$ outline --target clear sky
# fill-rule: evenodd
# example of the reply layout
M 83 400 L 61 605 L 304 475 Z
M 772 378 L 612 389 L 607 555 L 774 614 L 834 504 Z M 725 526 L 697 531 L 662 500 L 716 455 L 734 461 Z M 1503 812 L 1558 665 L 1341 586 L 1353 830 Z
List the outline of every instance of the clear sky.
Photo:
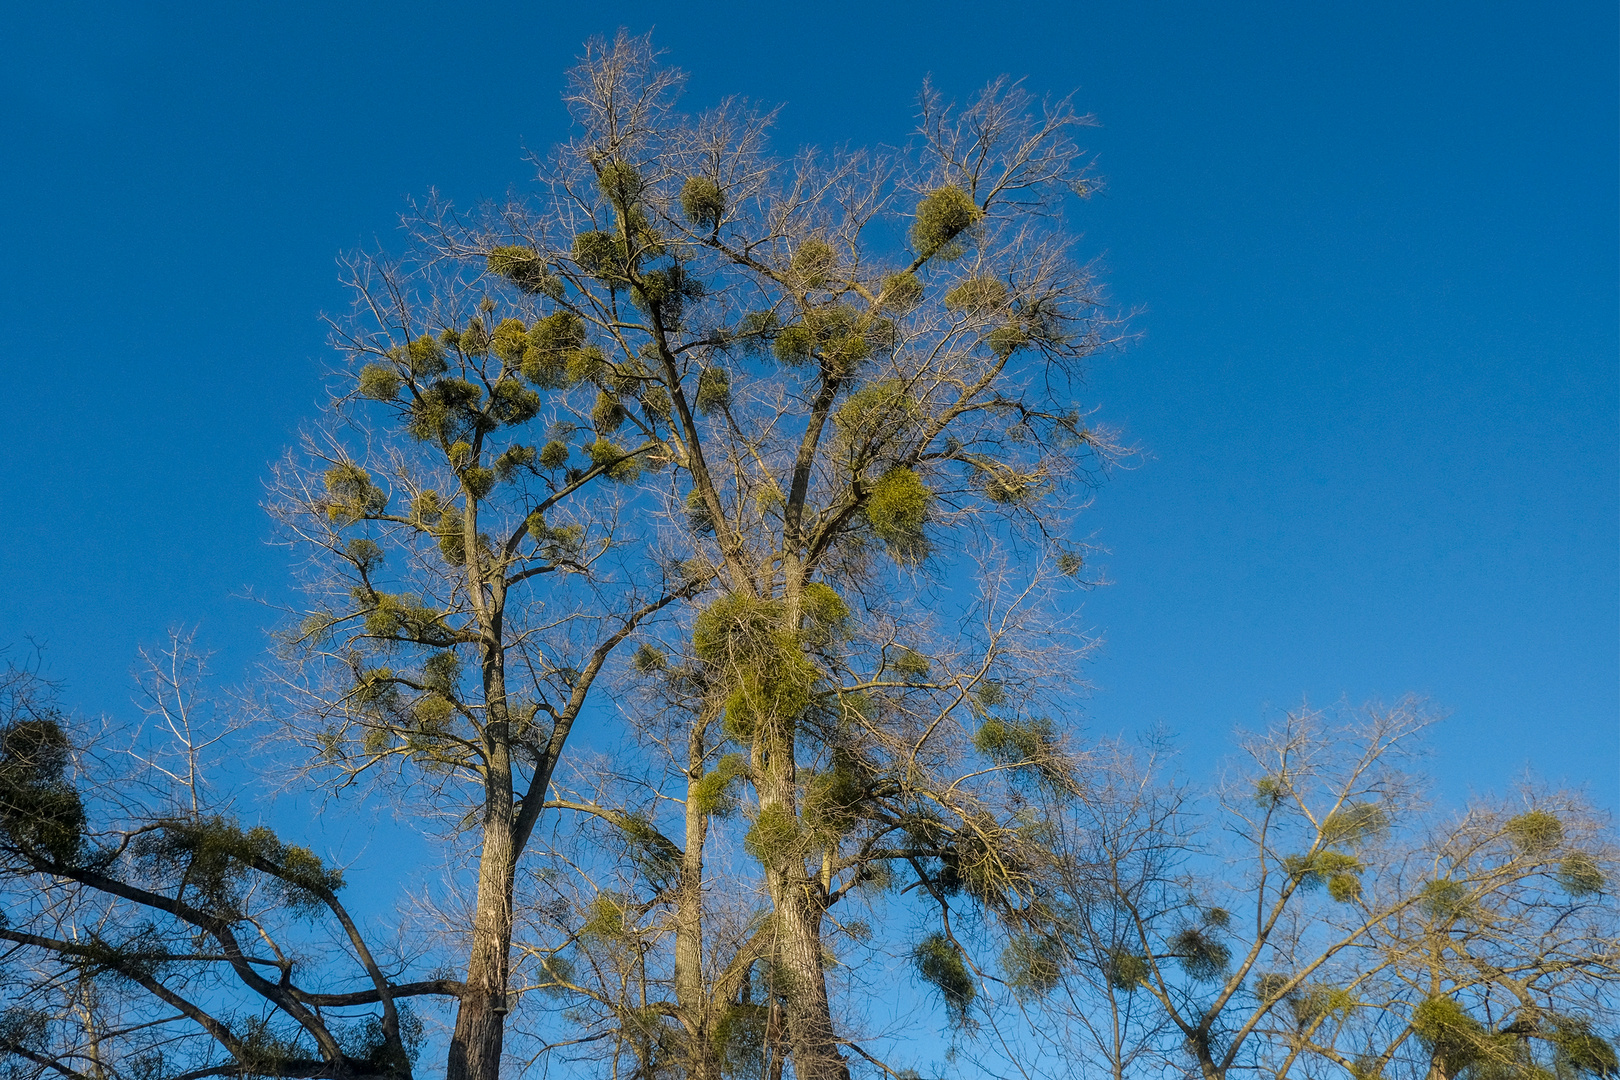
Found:
M 960 97 L 1002 71 L 1077 99 L 1101 121 L 1090 142 L 1109 185 L 1077 221 L 1142 338 L 1095 364 L 1090 402 L 1146 454 L 1099 493 L 1091 518 L 1112 584 L 1086 598 L 1086 621 L 1107 641 L 1092 667 L 1088 723 L 1105 732 L 1164 722 L 1197 751 L 1216 751 L 1234 724 L 1258 724 L 1266 707 L 1424 692 L 1452 712 L 1433 766 L 1453 794 L 1502 784 L 1528 762 L 1615 805 L 1620 763 L 1620 447 L 1617 443 L 1617 29 L 1614 3 L 901 3 L 12 5 L 0 16 L 0 192 L 7 255 L 0 265 L 0 568 L 0 643 L 37 637 L 80 708 L 126 712 L 132 652 L 174 622 L 200 623 L 225 678 L 239 679 L 263 650 L 267 612 L 241 595 L 289 596 L 289 568 L 258 505 L 268 467 L 316 409 L 325 350 L 319 312 L 344 307 L 332 256 L 389 233 L 406 198 L 435 187 L 463 203 L 525 185 L 524 147 L 543 149 L 566 134 L 560 80 L 587 35 L 653 27 L 698 107 L 731 92 L 786 104 L 778 147 L 902 140 L 923 75 Z

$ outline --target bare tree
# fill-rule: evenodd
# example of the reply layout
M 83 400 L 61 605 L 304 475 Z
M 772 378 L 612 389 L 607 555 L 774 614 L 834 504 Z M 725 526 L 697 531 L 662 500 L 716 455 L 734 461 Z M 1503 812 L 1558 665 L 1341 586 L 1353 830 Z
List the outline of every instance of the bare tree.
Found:
M 433 201 L 411 222 L 417 244 L 405 259 L 353 261 L 358 318 L 339 331 L 353 362 L 336 405 L 342 423 L 313 436 L 284 473 L 276 504 L 293 537 L 315 555 L 318 606 L 301 636 L 304 736 L 340 787 L 386 768 L 479 822 L 480 898 L 449 1075 L 494 1077 L 508 997 L 514 879 L 569 733 L 615 649 L 663 621 L 665 648 L 703 676 L 706 697 L 689 711 L 690 783 L 739 782 L 752 794 L 746 850 L 759 862 L 771 910 L 770 965 L 786 1046 L 799 1076 L 845 1074 L 823 967 L 828 909 L 874 866 L 908 863 L 940 898 L 939 875 L 992 874 L 991 851 L 1015 838 L 950 762 L 988 753 L 990 774 L 1056 760 L 1058 741 L 1036 712 L 1062 667 L 1061 619 L 1046 626 L 1046 646 L 1009 648 L 1008 613 L 1051 612 L 1052 583 L 1081 570 L 1084 547 L 1074 521 L 1088 487 L 1118 450 L 1072 400 L 1083 359 L 1111 338 L 1092 276 L 1072 259 L 1064 203 L 1094 183 L 1072 135 L 1088 118 L 1001 80 L 958 109 L 926 87 L 912 150 L 768 156 L 769 114 L 734 99 L 693 118 L 675 111 L 682 75 L 659 64 L 646 38 L 590 44 L 566 94 L 578 135 L 538 164 L 541 193 L 468 216 Z M 703 983 L 691 944 L 678 947 L 677 982 Z M 978 589 L 946 591 L 945 578 L 978 569 Z M 984 878 L 983 897 L 1012 893 Z
M 196 707 L 204 667 L 186 636 L 177 634 L 161 657 L 148 654 L 151 702 L 168 740 L 139 739 L 132 755 L 128 732 L 73 722 L 56 708 L 54 690 L 29 669 L 10 666 L 0 680 L 0 929 L 5 969 L 0 1045 L 12 1075 L 97 1080 L 158 1076 L 187 1080 L 216 1076 L 273 1076 L 318 1078 L 409 1077 L 423 1030 L 407 1004 L 420 996 L 456 997 L 461 987 L 450 979 L 401 980 L 408 957 L 378 952 L 340 898 L 344 877 L 306 849 L 285 843 L 266 827 L 246 827 L 218 802 L 203 779 L 220 780 L 223 726 L 204 725 Z
M 1616 855 L 1605 819 L 1578 795 L 1526 787 L 1509 800 L 1478 800 L 1459 816 L 1435 815 L 1424 806 L 1418 783 L 1399 767 L 1432 717 L 1410 700 L 1388 710 L 1291 713 L 1278 727 L 1245 743 L 1247 761 L 1215 789 L 1209 813 L 1182 787 L 1168 786 L 1125 757 L 1116 761 L 1111 780 L 1064 806 L 1049 918 L 1028 938 L 1008 949 L 1005 970 L 1011 981 L 1082 1034 L 1088 1057 L 1106 1063 L 1115 1076 L 1182 1071 L 1213 1080 L 1238 1069 L 1277 1076 L 1349 1073 L 1356 1078 L 1613 1074 L 1620 931 L 1607 893 Z M 1030 955 L 1057 959 L 1030 966 Z
M 1082 559 L 1071 521 L 1078 491 L 1112 456 L 1112 441 L 1086 425 L 1070 398 L 1078 362 L 1106 339 L 1091 278 L 1071 262 L 1059 215 L 1062 197 L 1088 183 L 1070 133 L 1083 119 L 1065 102 L 1040 103 L 1010 83 L 995 83 L 959 113 L 925 90 L 916 154 L 843 153 L 778 162 L 764 155 L 768 117 L 732 101 L 692 121 L 673 112 L 677 77 L 657 65 L 645 41 L 624 37 L 592 48 L 569 96 L 583 133 L 541 166 L 546 195 L 469 226 L 440 209 L 421 228 L 447 258 L 479 257 L 553 310 L 533 326 L 568 326 L 602 350 L 591 372 L 598 429 L 632 421 L 673 465 L 660 496 L 672 548 L 706 592 L 690 624 L 690 655 L 714 689 L 719 736 L 704 741 L 705 754 L 738 747 L 730 772 L 757 797 L 747 848 L 762 865 L 775 934 L 771 957 L 795 1067 L 803 1076 L 843 1074 L 823 970 L 823 926 L 844 874 L 859 877 L 879 842 L 845 851 L 816 837 L 817 790 L 873 805 L 888 776 L 925 773 L 931 757 L 972 740 L 975 693 L 989 694 L 1010 658 L 984 639 L 939 651 L 921 630 L 937 574 L 977 549 L 993 571 L 986 593 L 1004 592 L 1035 563 L 1077 570 Z M 930 829 L 934 847 L 976 834 L 976 809 L 957 802 Z M 907 788 L 886 828 L 914 818 L 925 792 Z M 971 620 L 974 601 L 952 599 Z

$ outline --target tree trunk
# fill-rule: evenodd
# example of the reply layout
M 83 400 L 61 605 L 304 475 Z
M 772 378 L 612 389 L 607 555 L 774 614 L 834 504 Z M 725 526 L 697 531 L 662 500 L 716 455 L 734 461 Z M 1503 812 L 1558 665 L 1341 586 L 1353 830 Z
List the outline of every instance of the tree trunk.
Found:
M 486 656 L 484 682 L 486 711 L 484 830 L 468 969 L 447 1060 L 446 1080 L 499 1080 L 505 1021 L 508 1009 L 508 967 L 512 933 L 516 851 L 514 845 L 514 793 L 504 685 L 499 649 Z
M 707 820 L 695 797 L 695 789 L 702 776 L 704 753 L 703 730 L 697 725 L 690 736 L 687 798 L 685 814 L 685 844 L 676 914 L 675 943 L 675 979 L 676 999 L 685 1019 L 687 1032 L 687 1080 L 720 1080 L 720 1070 L 717 1049 L 714 1044 L 714 1004 L 724 1008 L 724 1003 L 711 1003 L 705 989 L 702 970 L 702 896 L 703 850 L 706 839 Z
M 507 970 L 512 931 L 512 902 L 514 878 L 514 853 L 512 847 L 512 805 L 509 774 L 503 800 L 498 791 L 490 790 L 485 815 L 483 849 L 481 855 L 472 942 L 465 984 L 447 1061 L 446 1080 L 498 1080 L 507 1006 Z
M 805 1080 L 848 1080 L 849 1072 L 844 1057 L 839 1053 L 831 1017 L 822 955 L 821 926 L 824 915 L 820 882 L 806 874 L 797 856 L 783 873 L 771 875 L 779 930 L 778 961 L 787 976 L 786 1028 L 794 1065 L 794 1075 Z
M 806 873 L 803 853 L 796 851 L 766 871 L 777 922 L 776 962 L 785 980 L 785 1024 L 796 1076 L 800 1080 L 850 1080 L 847 1065 L 837 1046 L 823 964 L 821 933 L 827 895 L 819 879 Z M 760 788 L 762 814 L 769 808 L 779 808 L 798 818 L 794 718 L 779 718 L 781 731 L 766 724 L 763 755 L 756 754 L 755 770 L 765 779 Z M 804 571 L 797 556 L 784 558 L 786 624 L 796 635 L 801 626 Z

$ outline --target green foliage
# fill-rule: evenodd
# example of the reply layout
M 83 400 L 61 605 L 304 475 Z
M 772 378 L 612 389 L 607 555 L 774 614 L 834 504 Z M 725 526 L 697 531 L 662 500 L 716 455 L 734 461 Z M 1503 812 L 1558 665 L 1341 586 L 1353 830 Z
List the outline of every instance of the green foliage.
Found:
M 916 565 L 926 558 L 929 548 L 924 529 L 932 494 L 916 472 L 904 466 L 895 466 L 883 474 L 868 490 L 865 513 L 874 534 L 883 541 L 892 558 L 901 565 Z
M 1231 959 L 1231 949 L 1214 937 L 1209 928 L 1200 926 L 1183 929 L 1170 940 L 1170 947 L 1188 976 L 1199 981 L 1209 981 L 1217 979 L 1224 973 Z
M 481 356 L 488 352 L 490 341 L 490 336 L 481 319 L 475 316 L 469 320 L 467 326 L 460 331 L 456 339 L 457 345 L 463 353 L 470 357 Z
M 570 386 L 569 357 L 585 346 L 586 330 L 583 320 L 572 312 L 562 311 L 537 320 L 527 330 L 527 344 L 522 353 L 522 375 L 541 389 L 562 389 Z
M 1014 352 L 1030 344 L 1033 338 L 1021 325 L 1010 324 L 993 329 L 986 337 L 985 341 L 997 358 L 1005 359 Z
M 762 806 L 758 816 L 744 837 L 744 849 L 763 866 L 774 869 L 799 852 L 803 837 L 798 818 L 790 808 L 778 805 Z
M 609 434 L 621 427 L 628 416 L 618 396 L 607 391 L 600 391 L 592 408 L 592 419 L 595 429 L 600 433 Z
M 372 597 L 364 624 L 366 634 L 377 638 L 402 640 L 431 645 L 447 645 L 452 643 L 452 635 L 442 622 L 438 612 L 421 604 L 415 597 L 377 593 Z
M 980 221 L 983 213 L 968 193 L 954 186 L 945 186 L 931 192 L 919 202 L 910 235 L 912 244 L 919 255 L 925 258 L 955 259 L 965 252 L 966 246 L 958 238 Z
M 426 686 L 447 695 L 452 692 L 461 675 L 463 661 L 454 650 L 445 650 L 430 657 L 424 662 L 423 681 Z
M 812 775 L 806 784 L 802 811 L 804 823 L 809 830 L 825 841 L 830 841 L 847 833 L 856 822 L 859 809 L 868 797 L 869 777 L 856 759 L 846 754 L 835 754 L 831 768 Z
M 650 314 L 655 312 L 666 325 L 672 328 L 679 325 L 689 305 L 708 294 L 701 280 L 687 272 L 683 266 L 677 263 L 661 269 L 643 272 L 639 283 L 632 286 L 630 294 L 633 304 Z
M 639 814 L 626 814 L 619 817 L 616 823 L 622 834 L 629 858 L 640 873 L 656 888 L 664 888 L 679 878 L 682 862 L 682 852 L 675 844 L 658 831 L 649 819 Z
M 1108 952 L 1102 959 L 1103 971 L 1111 986 L 1115 989 L 1129 992 L 1134 990 L 1149 978 L 1151 969 L 1146 958 L 1124 949 L 1117 948 Z
M 797 633 L 783 625 L 784 613 L 779 601 L 759 600 L 738 592 L 721 596 L 695 618 L 693 626 L 693 647 L 698 658 L 715 669 L 729 691 L 724 705 L 727 736 L 747 741 L 760 724 L 797 718 L 808 709 L 818 674 L 803 653 Z
M 1347 990 L 1321 983 L 1312 983 L 1298 988 L 1288 996 L 1289 1007 L 1297 1026 L 1303 1030 L 1331 1015 L 1344 1015 L 1354 1004 L 1352 996 Z
M 381 513 L 387 506 L 387 495 L 372 482 L 368 472 L 353 462 L 340 462 L 325 470 L 324 481 L 327 492 L 326 513 L 331 520 L 340 524 L 347 524 L 364 517 Z
M 1552 1039 L 1558 1064 L 1576 1072 L 1606 1080 L 1620 1075 L 1620 1061 L 1613 1046 L 1594 1032 L 1591 1023 L 1581 1018 L 1559 1016 L 1551 1020 Z
M 251 870 L 269 876 L 278 901 L 296 914 L 310 915 L 323 906 L 325 897 L 343 888 L 341 872 L 326 868 L 320 859 L 306 849 L 282 843 L 269 829 L 258 827 L 245 830 L 228 818 L 216 816 L 197 820 L 170 821 L 139 836 L 132 844 L 133 855 L 157 876 L 182 882 L 180 896 L 186 901 L 225 918 L 240 918 L 240 903 Z
M 1031 502 L 1042 490 L 1041 478 L 1034 474 L 1024 474 L 1004 465 L 997 464 L 980 469 L 979 479 L 984 496 L 992 502 L 1009 505 L 1019 505 Z
M 759 352 L 762 346 L 774 337 L 779 328 L 779 321 L 775 312 L 767 310 L 745 313 L 727 335 L 729 341 L 739 344 L 742 350 L 751 354 Z
M 880 443 L 894 427 L 916 419 L 919 411 L 918 402 L 907 385 L 899 380 L 883 380 L 867 384 L 854 391 L 834 415 L 834 422 L 843 441 L 855 447 L 862 447 Z
M 1281 998 L 1285 987 L 1289 981 L 1289 976 L 1279 973 L 1269 972 L 1260 974 L 1256 980 L 1255 987 L 1256 996 L 1263 1002 L 1273 1002 Z
M 300 1046 L 296 1029 L 286 1034 L 277 1031 L 269 1017 L 253 1016 L 232 1024 L 239 1048 L 235 1057 L 242 1074 L 249 1077 L 278 1077 L 286 1074 L 288 1063 L 306 1056 Z
M 1511 818 L 1505 825 L 1504 830 L 1513 846 L 1525 854 L 1540 854 L 1552 850 L 1562 843 L 1564 835 L 1562 826 L 1558 818 L 1548 812 L 1535 810 Z
M 447 358 L 443 345 L 430 336 L 422 335 L 407 344 L 390 349 L 389 356 L 402 367 L 412 380 L 432 378 L 447 370 Z
M 592 346 L 572 351 L 568 356 L 566 374 L 570 385 L 601 380 L 603 374 L 609 367 L 600 348 Z
M 1009 892 L 1028 887 L 1030 869 L 1021 857 L 1018 831 L 1002 827 L 988 812 L 974 812 L 959 827 L 949 832 L 946 844 L 939 856 L 942 866 L 938 881 L 939 888 L 948 894 L 963 890 L 980 903 L 990 907 L 1002 907 L 1006 905 Z
M 411 706 L 411 716 L 417 732 L 430 737 L 440 736 L 449 730 L 449 724 L 455 712 L 454 704 L 446 697 L 438 693 L 426 694 Z
M 1286 872 L 1299 880 L 1301 886 L 1307 889 L 1314 889 L 1326 885 L 1330 885 L 1330 896 L 1333 879 L 1344 876 L 1356 877 L 1366 868 L 1359 860 L 1348 854 L 1327 850 L 1319 850 L 1311 854 L 1285 857 L 1281 860 Z M 1342 892 L 1348 887 L 1341 884 L 1338 889 Z
M 1559 884 L 1570 896 L 1581 897 L 1602 892 L 1606 884 L 1606 877 L 1593 858 L 1586 853 L 1578 852 L 1568 856 L 1561 861 L 1556 877 Z
M 410 404 L 410 417 L 407 427 L 408 433 L 421 442 L 433 441 L 445 445 L 465 440 L 474 434 L 491 430 L 495 424 L 493 418 L 484 416 L 478 408 L 484 394 L 482 389 L 473 383 L 458 378 L 440 379 L 424 389 Z
M 1414 1009 L 1409 1022 L 1413 1032 L 1431 1054 L 1442 1062 L 1446 1074 L 1452 1075 L 1490 1055 L 1498 1042 L 1481 1023 L 1468 1015 L 1461 1005 L 1449 997 L 1440 995 L 1427 998 Z
M 686 217 L 692 224 L 712 230 L 717 228 L 724 214 L 726 203 L 724 194 L 717 182 L 708 177 L 692 176 L 685 181 L 680 196 L 681 207 Z
M 772 351 L 777 359 L 786 364 L 798 365 L 806 363 L 812 359 L 815 345 L 815 339 L 810 330 L 802 325 L 794 325 L 782 329 L 776 336 Z
M 586 912 L 586 917 L 578 932 L 581 938 L 591 942 L 610 946 L 622 942 L 634 928 L 627 919 L 629 911 L 628 900 L 611 891 L 605 890 L 596 895 Z
M 805 643 L 812 645 L 822 645 L 846 637 L 851 613 L 849 607 L 831 586 L 823 582 L 811 582 L 804 587 L 801 600 L 801 606 L 804 622 L 803 627 Z
M 1001 955 L 1001 966 L 1013 991 L 1023 997 L 1036 997 L 1045 995 L 1057 985 L 1062 975 L 1062 968 L 1057 958 L 1061 945 L 1055 940 L 1014 933 Z
M 358 379 L 358 390 L 362 396 L 375 400 L 388 402 L 396 400 L 403 385 L 403 379 L 392 367 L 378 364 L 368 364 L 361 368 Z
M 1322 840 L 1325 845 L 1354 844 L 1359 843 L 1387 829 L 1389 822 L 1387 813 L 1375 804 L 1356 804 L 1342 807 L 1330 814 L 1322 821 L 1320 829 Z
M 627 272 L 621 243 L 613 234 L 602 231 L 583 231 L 575 235 L 572 251 L 574 260 L 583 272 L 611 286 L 621 286 L 627 279 Z
M 692 783 L 688 793 L 688 809 L 704 816 L 728 817 L 735 813 L 736 803 L 730 792 L 734 779 L 750 775 L 746 759 L 740 754 L 730 753 L 723 756 L 713 769 Z
M 1043 718 L 1023 721 L 990 716 L 974 735 L 974 745 L 998 764 L 1025 764 L 1038 763 L 1050 756 L 1055 737 L 1051 721 Z
M 547 442 L 540 452 L 539 461 L 542 468 L 549 469 L 556 469 L 565 466 L 569 458 L 570 452 L 566 444 L 559 440 L 554 439 Z
M 601 165 L 598 172 L 598 186 L 604 198 L 619 211 L 626 212 L 639 200 L 647 182 L 634 166 L 624 161 L 610 160 Z
M 358 568 L 368 573 L 380 567 L 384 560 L 382 548 L 370 539 L 360 537 L 351 539 L 345 545 L 345 552 Z
M 641 471 L 639 459 L 632 455 L 626 450 L 606 438 L 600 438 L 584 448 L 593 466 L 604 468 L 606 476 L 613 481 L 623 483 L 632 483 L 639 479 Z
M 709 415 L 729 408 L 731 401 L 730 377 L 724 368 L 710 367 L 700 371 L 695 398 L 696 409 L 702 414 Z
M 667 392 L 661 385 L 649 384 L 642 387 L 640 391 L 640 397 L 644 410 L 650 415 L 667 419 L 671 414 L 672 406 L 671 398 Z
M 668 669 L 668 658 L 662 651 L 647 643 L 643 643 L 639 646 L 632 659 L 632 665 L 640 674 L 647 675 L 662 672 Z
M 713 534 L 715 523 L 707 502 L 700 491 L 694 489 L 689 492 L 685 500 L 685 511 L 688 522 L 693 531 L 702 534 Z
M 1385 1080 L 1382 1064 L 1378 1057 L 1370 1055 L 1360 1055 L 1349 1064 L 1348 1069 L 1352 1080 Z
M 1420 907 L 1430 916 L 1438 920 L 1451 920 L 1463 917 L 1471 910 L 1472 903 L 1466 884 L 1446 879 L 1439 879 L 1425 883 L 1419 893 Z
M 527 328 L 521 319 L 509 318 L 498 324 L 491 338 L 491 350 L 507 364 L 515 366 L 519 364 L 528 345 L 527 336 Z
M 977 276 L 965 280 L 945 293 L 944 301 L 947 309 L 963 311 L 968 314 L 982 316 L 999 308 L 1007 302 L 1008 290 L 1006 284 L 993 276 Z
M 934 933 L 920 942 L 913 951 L 913 958 L 920 976 L 938 990 L 954 1023 L 959 1026 L 967 1023 L 969 1010 L 976 995 L 976 985 L 959 950 L 953 942 L 942 934 Z
M 1005 688 L 1001 683 L 995 680 L 986 679 L 978 683 L 974 690 L 974 698 L 980 706 L 986 708 L 993 708 L 1002 705 L 1007 699 Z
M 348 1058 L 364 1064 L 369 1075 L 404 1080 L 410 1076 L 425 1035 L 424 1025 L 405 1002 L 397 1005 L 400 1037 L 397 1043 L 385 1036 L 380 1016 L 368 1015 L 340 1032 L 340 1044 Z
M 792 257 L 791 266 L 803 286 L 810 289 L 823 288 L 828 282 L 830 274 L 836 263 L 836 252 L 830 244 L 818 237 L 811 237 L 802 241 Z
M 87 819 L 81 798 L 68 778 L 72 747 L 56 716 L 17 719 L 0 728 L 0 836 L 27 857 L 56 865 L 67 865 L 78 859 Z
M 445 506 L 437 517 L 433 533 L 441 553 L 447 562 L 454 566 L 464 566 L 467 561 L 467 552 L 465 542 L 465 524 L 461 511 L 454 506 Z
M 445 508 L 443 497 L 436 491 L 431 489 L 424 489 L 413 499 L 410 510 L 411 522 L 423 528 L 430 528 L 438 523 L 444 514 Z
M 1362 886 L 1359 878 L 1350 872 L 1332 874 L 1328 880 L 1328 894 L 1335 902 L 1348 903 L 1358 900 L 1362 893 Z
M 500 480 L 507 481 L 521 471 L 532 468 L 538 453 L 534 447 L 520 444 L 510 447 L 498 456 L 494 464 L 494 472 Z
M 521 385 L 513 379 L 508 378 L 497 382 L 492 389 L 489 411 L 491 416 L 500 424 L 510 426 L 525 423 L 535 417 L 540 412 L 541 402 L 538 392 Z
M 492 249 L 486 257 L 486 267 L 489 272 L 510 281 L 525 293 L 543 295 L 559 301 L 563 295 L 562 281 L 550 272 L 545 260 L 531 248 L 517 246 L 499 246 Z
M 475 499 L 481 499 L 487 496 L 494 486 L 495 482 L 495 474 L 492 469 L 480 467 L 464 469 L 461 478 L 464 486 L 470 496 Z
M 1060 574 L 1071 577 L 1077 575 L 1084 565 L 1083 556 L 1077 552 L 1069 551 L 1063 551 L 1058 554 L 1057 563 Z
M 840 303 L 805 309 L 803 326 L 812 334 L 815 351 L 829 369 L 841 374 L 853 372 L 858 364 L 871 355 L 872 345 L 865 335 L 869 321 L 849 305 Z
M 931 663 L 928 657 L 907 648 L 899 648 L 890 663 L 890 668 L 895 673 L 908 681 L 923 681 L 930 675 Z
M 579 525 L 549 526 L 540 512 L 536 511 L 526 519 L 526 528 L 530 539 L 534 541 L 540 556 L 550 562 L 578 561 L 582 554 L 582 543 L 585 533 L 584 527 Z
M 924 291 L 923 285 L 914 273 L 902 271 L 887 278 L 883 283 L 881 298 L 884 307 L 896 311 L 906 311 L 912 309 L 921 301 Z
M 713 1034 L 714 1045 L 722 1063 L 725 1076 L 762 1076 L 765 1059 L 765 1040 L 770 1024 L 770 1007 L 746 1001 L 728 1006 L 716 1025 Z
M 1285 777 L 1269 775 L 1260 778 L 1256 783 L 1255 801 L 1263 807 L 1276 807 L 1286 800 L 1290 792 L 1290 787 Z

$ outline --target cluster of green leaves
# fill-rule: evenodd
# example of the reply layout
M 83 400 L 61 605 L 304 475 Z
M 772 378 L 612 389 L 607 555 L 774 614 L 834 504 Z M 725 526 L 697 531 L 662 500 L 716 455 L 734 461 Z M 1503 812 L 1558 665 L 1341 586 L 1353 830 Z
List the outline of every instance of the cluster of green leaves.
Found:
M 0 834 L 26 861 L 65 866 L 76 862 L 82 848 L 86 819 L 84 804 L 69 776 L 72 746 L 57 714 L 19 716 L 0 727 Z

